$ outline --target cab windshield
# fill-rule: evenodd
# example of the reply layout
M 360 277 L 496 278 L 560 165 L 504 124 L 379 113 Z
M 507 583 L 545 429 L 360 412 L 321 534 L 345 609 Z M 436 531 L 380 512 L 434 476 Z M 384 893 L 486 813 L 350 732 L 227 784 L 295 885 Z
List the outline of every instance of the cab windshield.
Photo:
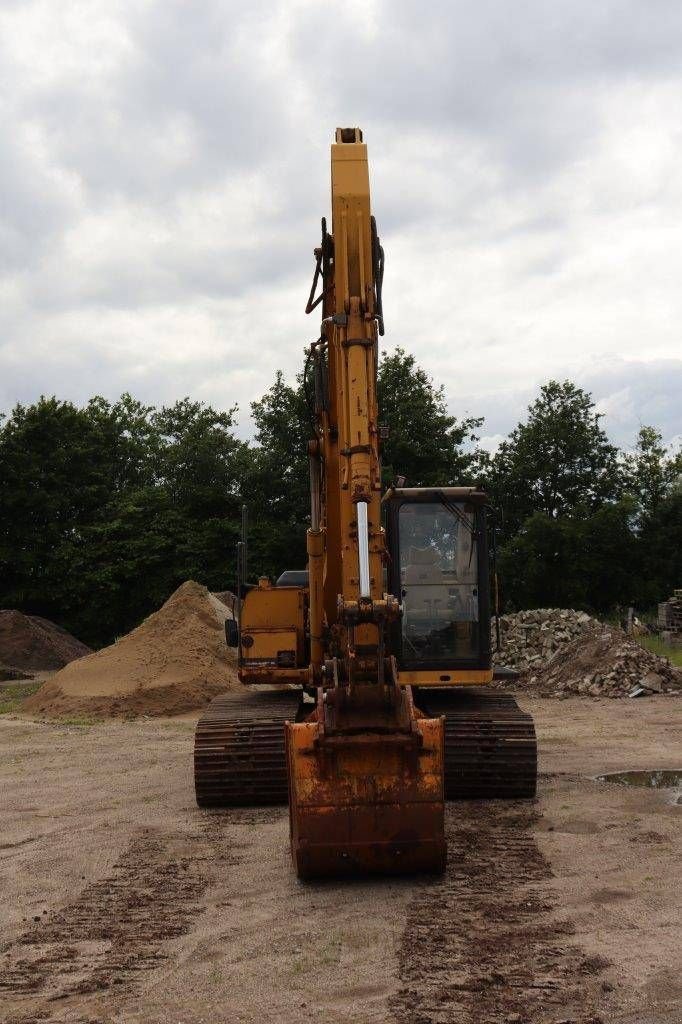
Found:
M 401 594 L 403 606 L 402 627 L 403 657 L 410 661 L 446 663 L 453 660 L 477 658 L 479 651 L 478 561 L 474 508 L 464 503 L 415 503 L 403 503 L 399 510 L 399 541 Z

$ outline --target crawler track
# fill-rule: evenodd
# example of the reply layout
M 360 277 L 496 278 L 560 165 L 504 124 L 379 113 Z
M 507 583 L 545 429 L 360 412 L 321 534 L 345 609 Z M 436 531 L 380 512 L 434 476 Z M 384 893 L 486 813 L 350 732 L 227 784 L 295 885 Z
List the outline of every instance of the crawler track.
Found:
M 419 707 L 429 715 L 445 717 L 445 795 L 447 800 L 478 799 L 513 799 L 534 797 L 536 790 L 537 760 L 537 744 L 532 717 L 520 710 L 513 697 L 503 693 L 489 693 L 479 689 L 463 689 L 457 691 L 440 689 L 421 689 L 414 694 Z
M 195 786 L 197 803 L 203 807 L 245 806 L 287 804 L 288 796 L 283 723 L 295 719 L 301 702 L 301 694 L 297 691 L 278 691 L 227 693 L 214 699 L 198 722 L 195 734 L 194 763 Z
M 213 700 L 198 723 L 195 735 L 194 764 L 197 804 L 206 807 L 249 806 L 286 804 L 288 799 L 283 722 L 296 719 L 302 696 L 296 691 L 245 692 L 225 694 Z M 536 792 L 537 746 L 532 717 L 521 711 L 511 695 L 466 688 L 461 690 L 421 689 L 415 693 L 417 704 L 428 715 L 445 717 L 445 795 L 447 800 L 532 798 Z

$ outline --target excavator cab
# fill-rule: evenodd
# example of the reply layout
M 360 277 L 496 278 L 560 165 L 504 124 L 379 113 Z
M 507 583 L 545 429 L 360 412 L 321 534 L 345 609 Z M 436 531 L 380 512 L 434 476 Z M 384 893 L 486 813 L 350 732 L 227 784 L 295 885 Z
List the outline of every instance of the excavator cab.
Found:
M 390 488 L 383 500 L 389 557 L 387 579 L 388 591 L 399 597 L 402 609 L 401 618 L 392 624 L 391 647 L 396 655 L 399 669 L 429 674 L 429 685 L 451 684 L 460 670 L 490 671 L 491 662 L 490 631 L 490 596 L 485 493 L 475 488 L 444 487 L 440 488 Z

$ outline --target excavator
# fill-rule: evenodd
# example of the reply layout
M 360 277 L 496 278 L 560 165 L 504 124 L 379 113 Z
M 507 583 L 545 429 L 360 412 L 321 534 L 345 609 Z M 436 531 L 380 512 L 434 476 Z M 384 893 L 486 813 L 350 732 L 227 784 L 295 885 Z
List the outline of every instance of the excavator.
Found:
M 307 444 L 310 472 L 310 525 L 307 531 L 307 571 L 285 571 L 275 583 L 264 576 L 250 586 L 245 579 L 244 551 L 238 555 L 237 614 L 226 625 L 227 644 L 236 648 L 242 692 L 219 695 L 207 708 L 196 728 L 194 758 L 196 800 L 201 807 L 289 804 L 291 856 L 299 879 L 374 873 L 443 872 L 447 854 L 444 819 L 445 800 L 532 798 L 536 787 L 537 754 L 534 724 L 510 696 L 492 688 L 490 506 L 480 486 L 410 487 L 400 477 L 382 493 L 380 450 L 387 434 L 380 424 L 377 397 L 379 339 L 384 333 L 382 294 L 384 254 L 371 210 L 367 150 L 360 128 L 339 128 L 331 148 L 331 233 L 324 218 L 307 312 L 321 308 L 320 334 L 307 351 L 304 381 L 311 417 L 311 437 Z

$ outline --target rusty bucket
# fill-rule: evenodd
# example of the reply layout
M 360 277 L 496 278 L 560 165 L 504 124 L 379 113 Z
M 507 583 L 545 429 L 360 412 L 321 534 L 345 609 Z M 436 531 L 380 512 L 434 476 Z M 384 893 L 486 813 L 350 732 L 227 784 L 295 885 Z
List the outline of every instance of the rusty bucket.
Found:
M 348 734 L 327 735 L 317 721 L 285 724 L 289 790 L 291 850 L 298 877 L 302 879 L 381 873 L 443 872 L 446 860 L 443 777 L 444 735 L 442 719 L 419 718 L 412 734 L 359 731 Z

